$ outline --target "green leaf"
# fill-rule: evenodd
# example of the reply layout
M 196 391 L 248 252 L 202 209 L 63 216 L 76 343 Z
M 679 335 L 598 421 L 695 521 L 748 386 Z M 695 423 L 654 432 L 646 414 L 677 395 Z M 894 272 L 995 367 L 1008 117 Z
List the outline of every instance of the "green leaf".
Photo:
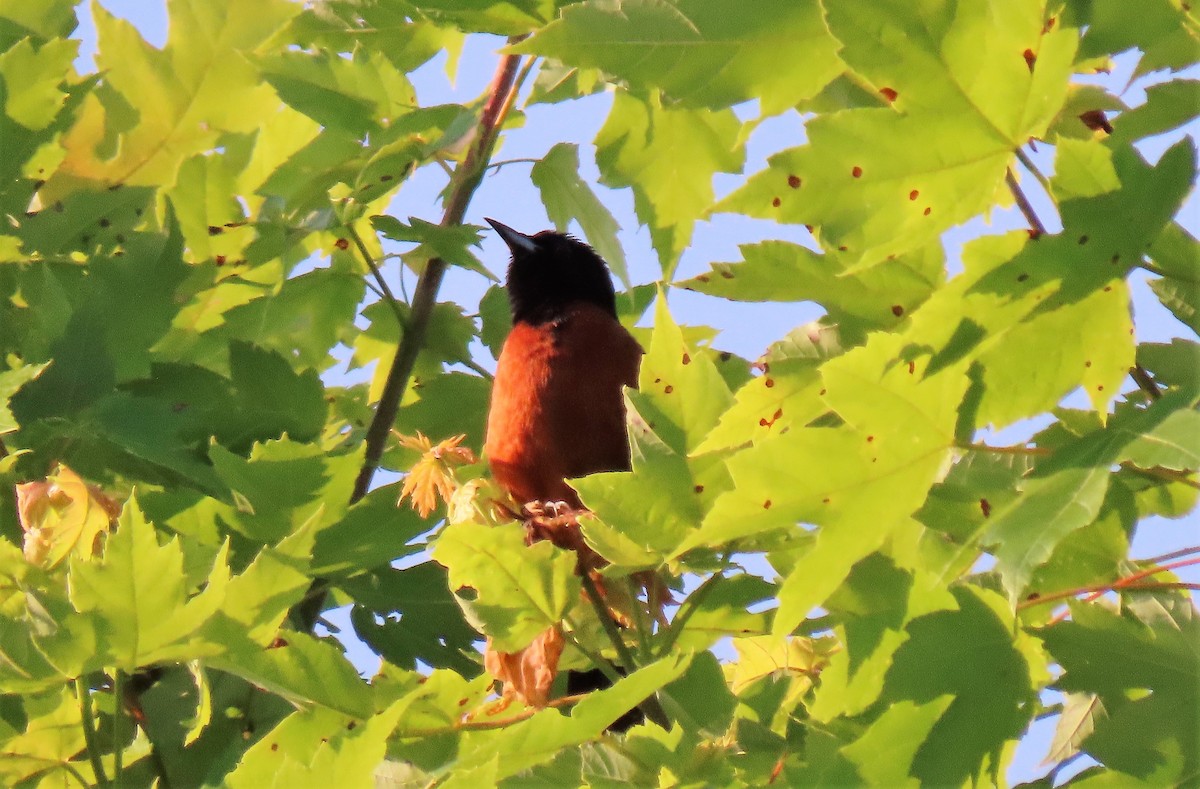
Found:
M 382 53 L 359 50 L 352 58 L 339 57 L 330 53 L 282 52 L 258 59 L 262 74 L 283 100 L 324 126 L 360 133 L 375 129 L 408 110 L 416 101 L 414 89 L 410 82 Z
M 595 514 L 581 521 L 582 531 L 589 544 L 617 570 L 626 572 L 658 567 L 670 558 L 681 541 L 699 525 L 706 505 L 721 486 L 719 480 L 723 473 L 718 465 L 714 470 L 710 464 L 694 463 L 665 444 L 659 436 L 648 429 L 639 411 L 644 402 L 629 392 L 626 406 L 636 420 L 630 428 L 633 471 L 599 473 L 571 481 L 584 503 Z M 714 488 L 703 496 L 707 487 Z
M 740 246 L 744 261 L 739 263 L 713 263 L 711 271 L 676 284 L 686 289 L 740 301 L 813 301 L 824 307 L 843 333 L 856 329 L 891 329 L 923 303 L 944 277 L 944 255 L 940 244 L 932 244 L 883 266 L 854 274 L 846 272 L 844 262 L 838 254 L 819 255 L 805 247 L 780 241 L 767 241 L 757 244 Z
M 323 576 L 352 574 L 357 571 L 379 567 L 419 551 L 422 546 L 409 544 L 419 535 L 429 530 L 431 523 L 406 506 L 400 507 L 398 484 L 378 487 L 348 509 L 343 516 L 320 531 L 317 535 L 312 557 L 314 574 Z
M 357 604 L 351 612 L 351 620 L 358 635 L 387 662 L 400 667 L 417 670 L 417 661 L 434 668 L 451 668 L 465 676 L 473 676 L 481 670 L 478 652 L 473 645 L 479 635 L 465 620 L 449 588 L 445 569 L 435 562 L 426 562 L 400 571 L 391 567 L 381 567 L 341 583 L 339 587 L 353 597 Z
M 763 374 L 746 381 L 736 392 L 733 404 L 722 414 L 718 423 L 694 451 L 698 454 L 718 449 L 732 448 L 750 441 L 757 442 L 773 434 L 779 434 L 794 425 L 803 426 L 827 411 L 829 407 L 817 396 L 820 385 L 819 367 L 823 362 L 840 354 L 842 350 L 837 329 L 813 323 L 797 328 L 771 347 L 757 364 Z
M 1058 202 L 1074 199 L 1092 197 L 1120 189 L 1120 182 L 1113 164 L 1112 150 L 1099 140 L 1091 139 L 1080 141 L 1069 139 L 1060 139 L 1056 145 L 1055 178 L 1052 183 L 1054 196 Z
M 620 90 L 615 96 L 610 114 L 595 140 L 602 184 L 613 188 L 633 187 L 635 211 L 640 222 L 648 226 L 664 275 L 669 277 L 690 241 L 693 225 L 713 202 L 712 178 L 716 172 L 739 172 L 744 162 L 744 147 L 737 118 L 730 110 L 715 111 L 668 106 L 655 94 L 644 100 Z
M 1191 121 L 1197 114 L 1196 108 L 1200 103 L 1200 80 L 1175 79 L 1146 88 L 1146 103 L 1122 113 L 1114 123 L 1113 144 L 1124 144 L 1170 131 Z
M 1184 388 L 1192 391 L 1200 390 L 1200 344 L 1180 338 L 1173 338 L 1170 343 L 1141 343 L 1137 349 L 1137 362 L 1148 368 L 1158 382 L 1168 386 Z
M 47 2 L 27 3 L 14 2 L 6 3 L 0 9 L 0 49 L 7 49 L 21 39 L 27 37 L 41 40 L 68 37 L 78 24 L 75 13 L 75 3 L 71 0 L 47 0 Z
M 822 369 L 827 402 L 848 424 L 840 428 L 815 427 L 793 428 L 785 434 L 772 436 L 733 456 L 727 463 L 736 486 L 719 498 L 700 529 L 685 540 L 679 550 L 705 545 L 716 545 L 777 529 L 796 530 L 798 521 L 818 525 L 814 547 L 797 560 L 780 592 L 781 606 L 774 625 L 776 634 L 787 633 L 839 586 L 856 562 L 878 548 L 887 535 L 919 507 L 948 458 L 953 439 L 956 410 L 968 383 L 962 374 L 951 372 L 923 378 L 918 362 L 904 363 L 900 357 L 901 337 L 877 334 L 867 346 L 827 362 Z
M 894 560 L 878 553 L 857 562 L 842 586 L 830 597 L 824 606 L 843 623 L 836 628 L 843 649 L 832 654 L 821 672 L 821 683 L 809 709 L 814 719 L 829 723 L 840 717 L 851 717 L 862 714 L 878 702 L 896 652 L 908 638 L 905 628 L 914 620 L 937 611 L 957 609 L 957 602 L 943 586 L 942 576 L 934 573 L 913 572 L 897 566 Z M 877 724 L 886 729 L 892 724 L 881 721 Z
M 247 750 L 243 760 L 225 780 L 230 787 L 252 789 L 266 786 L 371 785 L 375 770 L 385 756 L 387 739 L 412 701 L 403 698 L 359 725 L 349 726 L 344 717 L 324 710 L 317 710 L 294 713 Z
M 844 44 L 839 56 L 890 100 L 888 108 L 851 110 L 819 116 L 805 126 L 810 144 L 770 156 L 767 167 L 713 209 L 797 224 L 819 225 L 823 246 L 844 252 L 848 270 L 855 271 L 927 244 L 949 228 L 987 209 L 995 202 L 1014 149 L 1043 134 L 1065 99 L 1077 33 L 1061 24 L 1046 32 L 1040 6 L 1033 3 L 963 7 L 941 2 L 917 6 L 898 0 L 878 5 L 836 4 L 826 9 L 830 30 Z M 1027 64 L 1024 51 L 1036 57 L 1036 66 Z
M 1014 641 L 1013 624 L 1001 598 L 987 591 L 958 587 L 952 590 L 960 610 L 931 613 L 912 622 L 908 627 L 909 639 L 897 652 L 887 676 L 885 693 L 892 706 L 905 700 L 918 705 L 941 704 L 947 695 L 954 697 L 914 755 L 910 774 L 924 785 L 958 785 L 974 776 L 983 780 L 989 771 L 993 777 L 1002 770 L 1001 751 L 1008 739 L 1018 737 L 1033 715 L 1035 696 L 1031 674 L 1038 669 L 1027 664 L 1027 655 Z
M 1186 5 L 1182 7 L 1167 0 L 1149 0 L 1135 9 L 1114 0 L 1103 0 L 1085 5 L 1072 3 L 1081 23 L 1088 28 L 1080 44 L 1080 57 L 1087 58 L 1119 53 L 1132 48 L 1140 48 L 1143 53 L 1134 72 L 1135 77 L 1164 67 L 1178 70 L 1200 59 L 1194 39 L 1200 26 Z
M 576 556 L 545 541 L 526 546 L 522 529 L 512 526 L 487 527 L 470 522 L 447 525 L 439 534 L 432 550 L 433 558 L 448 568 L 450 585 L 470 621 L 493 640 L 494 649 L 514 653 L 527 645 L 547 628 L 557 625 L 578 600 L 581 585 L 575 571 Z
M 53 122 L 68 96 L 57 89 L 59 85 L 73 75 L 72 64 L 77 55 L 79 42 L 58 39 L 46 43 L 36 50 L 27 38 L 0 55 L 0 75 L 7 93 L 4 102 L 4 112 L 15 121 L 30 130 L 42 130 Z
M 954 696 L 946 694 L 922 703 L 903 701 L 889 706 L 856 741 L 842 749 L 842 753 L 857 767 L 859 775 L 872 785 L 898 787 L 917 787 L 922 783 L 910 774 L 914 760 L 921 746 L 954 700 Z
M 266 122 L 277 101 L 245 56 L 300 10 L 295 4 L 274 0 L 250 7 L 236 3 L 183 1 L 170 5 L 168 42 L 163 50 L 152 48 L 129 22 L 116 18 L 100 6 L 93 10 L 98 40 L 97 64 L 112 90 L 102 99 L 90 96 L 70 133 L 62 141 L 69 155 L 45 189 L 48 194 L 59 194 L 70 189 L 70 179 L 78 178 L 106 184 L 173 185 L 183 159 L 212 147 L 221 131 L 250 132 Z M 108 136 L 121 142 L 106 156 L 96 145 Z
M 681 330 L 671 317 L 664 295 L 660 295 L 655 312 L 655 328 L 639 371 L 639 392 L 631 396 L 639 414 L 674 452 L 686 456 L 693 453 L 732 402 L 729 390 L 712 359 L 686 340 Z
M 686 673 L 663 689 L 662 700 L 668 714 L 688 730 L 710 736 L 718 737 L 726 733 L 732 721 L 737 701 L 729 688 L 717 658 L 711 652 L 701 652 L 694 657 Z
M 579 176 L 578 146 L 574 144 L 560 143 L 552 147 L 548 153 L 532 167 L 531 179 L 540 192 L 542 201 L 551 220 L 559 232 L 566 232 L 572 219 L 578 221 L 587 239 L 627 288 L 630 284 L 624 253 L 616 236 L 620 227 L 608 209 L 602 204 L 588 185 Z
M 1150 287 L 1158 297 L 1163 304 L 1180 322 L 1192 329 L 1195 333 L 1200 334 L 1200 300 L 1194 282 L 1171 278 L 1150 281 Z
M 380 215 L 371 217 L 371 223 L 375 230 L 387 238 L 396 241 L 418 243 L 417 247 L 404 255 L 408 265 L 420 272 L 430 259 L 439 258 L 449 264 L 456 265 L 481 274 L 495 282 L 495 277 L 467 247 L 479 245 L 480 228 L 468 225 L 445 227 L 424 221 L 416 217 L 409 217 L 409 226 L 391 216 Z
M 783 4 L 753 5 L 734 15 L 700 0 L 681 0 L 669 4 L 642 0 L 630 0 L 618 6 L 597 2 L 569 5 L 558 19 L 512 50 L 552 57 L 572 65 L 600 68 L 638 87 L 658 88 L 689 105 L 720 109 L 751 99 L 760 100 L 764 114 L 778 113 L 814 95 L 844 68 L 836 57 L 837 44 L 825 26 L 818 3 L 805 0 Z M 778 55 L 785 50 L 790 55 L 782 60 Z
M 347 715 L 362 719 L 370 716 L 374 708 L 370 690 L 335 642 L 315 638 L 307 634 L 282 629 L 273 644 L 265 649 L 253 642 L 238 644 L 231 633 L 222 639 L 232 647 L 229 652 L 209 660 L 208 665 L 244 678 L 299 705 L 318 704 Z
M 293 532 L 311 518 L 322 527 L 340 519 L 347 506 L 361 462 L 359 452 L 337 455 L 327 454 L 315 445 L 298 443 L 285 438 L 256 445 L 248 458 L 238 456 L 217 445 L 210 447 L 209 456 L 214 468 L 231 492 L 237 512 L 228 524 L 254 541 L 266 544 L 275 543 Z
M 1196 711 L 1200 706 L 1195 678 L 1200 670 L 1200 652 L 1196 618 L 1190 609 L 1152 624 L 1139 621 L 1129 612 L 1118 614 L 1096 605 L 1072 604 L 1072 619 L 1041 630 L 1038 635 L 1065 672 L 1056 684 L 1065 691 L 1099 694 L 1109 717 L 1095 720 L 1095 730 L 1083 741 L 1082 748 L 1114 769 L 1142 779 L 1170 783 L 1193 773 L 1200 764 L 1197 746 L 1200 725 Z
M 179 652 L 173 646 L 200 629 L 224 601 L 229 575 L 223 552 L 219 554 L 205 592 L 187 601 L 183 570 L 183 556 L 177 538 L 159 546 L 154 527 L 146 521 L 135 499 L 131 499 L 125 506 L 117 529 L 107 538 L 102 559 L 90 561 L 77 555 L 72 555 L 69 576 L 70 599 L 77 612 L 93 616 L 102 639 L 102 653 L 96 656 L 97 665 L 115 665 L 122 670 L 131 671 L 160 660 L 178 659 Z
M 1019 598 L 1036 567 L 1049 557 L 1056 544 L 1073 531 L 1091 523 L 1097 516 L 1109 485 L 1111 466 L 1135 452 L 1159 451 L 1155 443 L 1136 444 L 1142 435 L 1154 433 L 1182 408 L 1190 408 L 1196 398 L 1191 393 L 1179 392 L 1166 395 L 1149 408 L 1112 422 L 1107 429 L 1094 432 L 1056 450 L 1051 459 L 1037 466 L 1025 485 L 1021 495 L 993 513 L 982 540 L 996 545 L 997 566 L 1012 601 Z M 1164 451 L 1173 454 L 1168 444 Z

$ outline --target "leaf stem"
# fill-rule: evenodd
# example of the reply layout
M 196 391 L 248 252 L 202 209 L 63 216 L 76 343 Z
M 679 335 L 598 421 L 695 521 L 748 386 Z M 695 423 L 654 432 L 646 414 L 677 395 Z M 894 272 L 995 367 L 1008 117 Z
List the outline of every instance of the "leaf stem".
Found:
M 1016 157 L 1020 162 L 1034 177 L 1039 183 L 1048 195 L 1052 194 L 1050 182 L 1023 150 L 1019 147 L 1015 149 Z
M 1037 215 L 1018 183 L 1012 169 L 1008 168 L 1005 175 L 1005 180 L 1019 208 L 1034 232 L 1041 236 L 1047 233 L 1046 229 Z
M 1200 564 L 1200 556 L 1154 566 L 1104 584 L 1084 586 L 1057 592 L 1022 601 L 1015 607 L 1020 610 L 1051 602 L 1073 598 L 1080 595 L 1089 595 L 1082 602 L 1091 602 L 1107 592 L 1126 590 L 1147 591 L 1162 589 L 1200 589 L 1200 584 L 1180 582 L 1162 582 L 1136 583 L 1148 577 L 1182 567 Z M 1058 616 L 1051 620 L 1050 625 L 1061 620 L 1062 616 Z
M 408 323 L 394 354 L 375 413 L 367 429 L 363 464 L 356 479 L 350 501 L 356 503 L 366 496 L 385 449 L 419 353 L 423 346 L 442 280 L 448 265 L 443 258 L 432 258 L 419 276 L 413 295 Z M 520 86 L 516 79 L 521 55 L 503 55 L 495 71 L 477 127 L 476 141 L 453 174 L 448 197 L 440 226 L 445 227 L 461 225 L 473 194 L 480 183 L 494 147 L 500 128 Z M 293 609 L 293 620 L 303 632 L 311 632 L 319 616 L 329 587 L 328 579 L 315 578 L 304 600 Z M 516 43 L 526 36 L 509 37 L 508 44 Z
M 1193 546 L 1160 555 L 1136 561 L 1148 564 L 1155 565 L 1178 558 L 1195 554 L 1200 554 L 1200 546 Z
M 122 786 L 123 762 L 123 754 L 124 748 L 122 743 L 124 712 L 123 687 L 124 681 L 123 672 L 115 668 L 112 672 L 113 713 L 112 725 L 113 753 L 113 765 L 114 783 L 118 786 Z
M 511 164 L 522 163 L 536 164 L 542 160 L 535 158 L 512 158 L 491 163 L 488 165 L 488 169 L 499 169 Z
M 610 641 L 614 647 L 624 668 L 628 670 L 634 670 L 638 665 L 618 629 L 609 612 L 600 598 L 599 592 L 589 573 L 585 571 L 580 577 L 586 594 L 590 601 Z
M 84 740 L 92 768 L 95 775 L 96 783 L 101 786 L 108 786 L 109 782 L 103 766 L 97 738 L 96 723 L 91 702 L 90 689 L 82 676 L 75 679 L 74 683 L 76 696 L 80 711 Z

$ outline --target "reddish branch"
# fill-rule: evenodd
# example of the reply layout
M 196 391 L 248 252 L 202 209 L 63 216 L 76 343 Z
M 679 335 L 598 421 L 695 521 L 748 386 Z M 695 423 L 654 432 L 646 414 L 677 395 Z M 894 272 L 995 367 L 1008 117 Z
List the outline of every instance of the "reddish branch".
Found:
M 417 357 L 423 345 L 438 291 L 448 265 L 442 258 L 431 259 L 418 279 L 412 301 L 410 317 L 392 362 L 375 414 L 367 431 L 364 463 L 357 478 L 351 500 L 354 504 L 366 495 L 378 466 L 397 415 L 401 399 L 408 386 Z M 440 225 L 444 227 L 460 225 L 470 201 L 487 167 L 501 125 L 515 96 L 520 55 L 506 55 L 501 60 L 494 75 L 476 132 L 476 140 L 454 173 L 450 194 Z M 509 40 L 514 44 L 520 37 Z
M 1186 566 L 1200 565 L 1200 556 L 1153 566 L 1105 584 L 1080 587 L 1040 596 L 1020 602 L 1017 606 L 1019 610 L 1047 603 L 1074 598 L 1080 595 L 1086 595 L 1082 602 L 1092 602 L 1107 593 L 1118 591 L 1154 591 L 1170 589 L 1200 590 L 1200 584 L 1181 582 L 1145 582 L 1146 578 Z M 1054 624 L 1064 619 L 1068 615 L 1065 611 L 1052 618 L 1048 624 Z
M 420 275 L 414 291 L 409 319 L 402 327 L 403 333 L 390 366 L 381 396 L 366 435 L 364 461 L 355 483 L 350 502 L 355 504 L 367 494 L 395 422 L 403 395 L 408 387 L 418 354 L 423 346 L 438 292 L 448 265 L 442 258 L 431 259 Z M 476 128 L 475 139 L 461 164 L 455 169 L 440 226 L 447 227 L 460 225 L 473 195 L 486 171 L 499 131 L 519 89 L 518 74 L 520 55 L 506 55 L 501 58 L 488 90 L 488 96 Z M 301 630 L 310 631 L 319 617 L 328 589 L 328 582 L 318 577 L 293 612 L 293 621 Z M 509 43 L 515 43 L 525 36 L 509 38 Z

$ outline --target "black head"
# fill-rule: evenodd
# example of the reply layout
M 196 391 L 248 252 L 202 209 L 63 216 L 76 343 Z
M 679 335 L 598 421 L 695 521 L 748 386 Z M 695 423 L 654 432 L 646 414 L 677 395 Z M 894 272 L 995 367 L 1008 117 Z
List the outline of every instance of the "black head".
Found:
M 571 304 L 582 302 L 596 304 L 616 318 L 615 291 L 605 262 L 590 246 L 568 235 L 546 230 L 531 236 L 523 234 L 488 217 L 487 220 L 507 244 L 513 255 L 507 273 L 506 286 L 514 322 L 537 324 L 557 320 Z

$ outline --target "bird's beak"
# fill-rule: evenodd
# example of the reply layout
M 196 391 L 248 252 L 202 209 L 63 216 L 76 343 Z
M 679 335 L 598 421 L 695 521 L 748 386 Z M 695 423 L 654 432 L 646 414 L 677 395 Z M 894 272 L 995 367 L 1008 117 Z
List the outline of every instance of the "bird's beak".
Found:
M 486 221 L 493 227 L 514 254 L 531 254 L 536 251 L 537 247 L 535 240 L 531 237 L 521 233 L 495 220 L 484 217 Z

